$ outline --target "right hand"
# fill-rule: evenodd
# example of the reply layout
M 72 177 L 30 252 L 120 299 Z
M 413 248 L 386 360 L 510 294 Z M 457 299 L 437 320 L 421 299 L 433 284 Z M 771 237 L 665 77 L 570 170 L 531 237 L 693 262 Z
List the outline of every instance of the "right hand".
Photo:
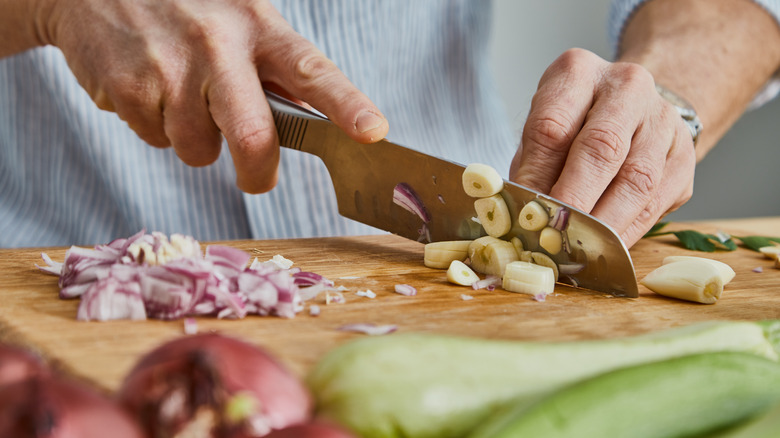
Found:
M 100 108 L 116 112 L 145 142 L 158 147 L 172 146 L 182 161 L 193 166 L 209 165 L 219 157 L 223 134 L 229 146 L 236 170 L 238 188 L 251 193 L 268 191 L 276 184 L 279 150 L 274 123 L 260 83 L 266 84 L 285 95 L 309 104 L 323 113 L 355 140 L 366 143 L 381 140 L 387 133 L 388 123 L 376 106 L 349 81 L 342 72 L 311 43 L 294 31 L 268 0 L 114 0 L 42 0 L 40 27 L 44 41 L 60 48 L 76 78 Z

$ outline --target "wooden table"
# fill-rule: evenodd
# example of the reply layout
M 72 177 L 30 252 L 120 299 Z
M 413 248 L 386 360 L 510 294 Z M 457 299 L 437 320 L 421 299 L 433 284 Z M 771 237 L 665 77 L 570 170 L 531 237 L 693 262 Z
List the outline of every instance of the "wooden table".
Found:
M 637 334 L 705 320 L 751 320 L 780 318 L 780 271 L 758 253 L 743 249 L 734 252 L 696 253 L 681 248 L 671 236 L 642 240 L 631 250 L 638 278 L 660 265 L 664 256 L 679 254 L 706 256 L 726 262 L 737 271 L 717 305 L 702 305 L 661 297 L 642 287 L 638 299 L 619 298 L 560 285 L 545 302 L 536 302 L 529 296 L 499 291 L 476 291 L 447 283 L 444 271 L 425 268 L 422 263 L 423 245 L 394 236 L 385 236 L 226 242 L 265 259 L 279 253 L 294 261 L 298 267 L 323 274 L 348 289 L 346 304 L 326 305 L 316 298 L 323 311 L 317 318 L 301 312 L 296 318 L 250 317 L 240 320 L 197 319 L 199 331 L 213 330 L 247 339 L 268 349 L 301 376 L 328 350 L 359 335 L 336 330 L 346 323 L 398 324 L 400 332 L 434 332 L 494 338 L 555 341 L 603 338 Z M 183 335 L 183 321 L 138 321 L 76 322 L 77 300 L 59 300 L 56 277 L 43 274 L 35 266 L 44 250 L 55 260 L 63 260 L 66 248 L 0 250 L 0 340 L 23 344 L 42 353 L 56 365 L 109 391 L 114 390 L 140 355 L 163 342 Z M 709 233 L 721 228 L 736 235 L 758 234 L 780 236 L 780 217 L 692 224 L 673 224 L 670 229 L 694 228 Z M 418 288 L 418 296 L 408 297 L 392 293 L 394 284 L 407 283 Z M 371 288 L 378 296 L 374 299 L 359 297 L 354 292 Z M 462 293 L 472 295 L 474 300 L 461 300 Z M 764 267 L 763 273 L 752 272 L 755 267 Z

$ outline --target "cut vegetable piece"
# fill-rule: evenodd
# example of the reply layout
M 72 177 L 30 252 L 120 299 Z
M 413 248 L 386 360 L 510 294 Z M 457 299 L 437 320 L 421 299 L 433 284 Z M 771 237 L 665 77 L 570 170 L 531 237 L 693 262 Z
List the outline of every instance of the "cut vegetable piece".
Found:
M 714 304 L 722 294 L 723 288 L 723 282 L 720 271 L 714 265 L 688 260 L 683 260 L 660 266 L 641 280 L 641 284 L 660 295 L 707 304 Z
M 518 254 L 518 256 L 520 256 L 524 250 L 524 246 L 522 242 L 519 237 L 515 236 L 510 239 L 510 242 L 515 248 Z
M 477 274 L 468 266 L 462 262 L 457 260 L 453 260 L 450 265 L 447 271 L 447 278 L 449 282 L 459 285 L 470 286 L 480 280 Z
M 519 260 L 524 262 L 533 263 L 533 258 L 532 251 L 522 251 L 519 255 Z
M 532 252 L 531 257 L 534 264 L 547 267 L 553 270 L 555 282 L 559 277 L 559 269 L 556 263 L 547 255 L 543 253 L 539 252 Z
M 401 182 L 395 186 L 393 194 L 393 202 L 410 212 L 416 215 L 426 224 L 431 220 L 430 214 L 417 194 L 409 184 Z
M 499 193 L 503 188 L 503 180 L 496 170 L 489 165 L 477 163 L 472 163 L 467 166 L 462 175 L 463 188 L 467 195 L 480 198 L 489 197 Z
M 518 260 L 518 255 L 513 245 L 509 242 L 490 236 L 485 236 L 475 240 L 470 244 L 468 254 L 471 264 L 472 269 L 483 274 L 492 275 L 503 276 L 504 270 L 507 264 Z
M 708 351 L 743 351 L 776 360 L 778 356 L 773 345 L 780 322 L 709 321 L 663 331 L 657 331 L 641 336 L 566 342 L 540 342 L 487 339 L 416 333 L 399 334 L 388 337 L 368 338 L 342 344 L 328 351 L 309 372 L 307 382 L 317 399 L 318 415 L 343 425 L 363 437 L 403 438 L 420 437 L 464 437 L 500 406 L 510 403 L 533 402 L 541 396 L 589 377 L 627 366 Z M 632 417 L 635 399 L 611 414 Z M 573 413 L 561 411 L 566 416 Z
M 701 257 L 689 256 L 667 256 L 662 263 L 664 265 L 679 261 L 691 261 L 710 264 L 716 268 L 720 273 L 724 286 L 730 282 L 734 278 L 735 274 L 734 270 L 727 264 L 713 259 Z
M 500 193 L 492 196 L 475 200 L 474 207 L 481 224 L 488 235 L 495 237 L 501 237 L 510 231 L 512 225 L 512 221 L 509 210 L 506 203 Z
M 540 235 L 539 242 L 540 246 L 544 249 L 549 253 L 554 255 L 560 252 L 562 248 L 563 244 L 563 237 L 561 231 L 551 227 L 547 227 L 542 230 Z
M 776 245 L 772 245 L 774 246 L 768 246 L 759 248 L 759 251 L 763 254 L 768 258 L 772 260 L 777 260 L 780 255 L 780 246 Z
M 424 246 L 424 263 L 426 267 L 438 269 L 447 269 L 453 260 L 464 261 L 468 256 L 468 250 L 472 240 L 462 240 L 458 241 L 445 241 L 429 243 Z
M 518 218 L 519 225 L 524 229 L 530 231 L 538 231 L 543 229 L 548 225 L 549 219 L 549 215 L 547 209 L 539 203 L 535 201 L 531 201 L 523 207 Z
M 522 293 L 536 296 L 539 295 L 548 295 L 554 291 L 555 282 L 554 273 L 551 268 L 520 261 L 507 264 L 503 279 L 503 289 L 511 292 Z
M 417 295 L 417 289 L 414 287 L 410 285 L 406 284 L 396 284 L 394 287 L 394 292 L 402 295 L 409 296 L 413 296 Z
M 552 209 L 550 215 L 551 217 L 548 225 L 560 231 L 564 231 L 568 225 L 568 221 L 570 214 L 568 208 L 561 206 L 557 206 Z
M 545 398 L 529 407 L 523 402 L 485 422 L 468 438 L 489 438 L 540 437 L 551 438 L 630 437 L 634 438 L 711 436 L 718 430 L 755 416 L 780 401 L 780 368 L 776 362 L 745 353 L 729 352 L 714 352 L 685 356 L 618 369 L 574 384 Z M 628 405 L 633 406 L 631 415 L 615 415 Z

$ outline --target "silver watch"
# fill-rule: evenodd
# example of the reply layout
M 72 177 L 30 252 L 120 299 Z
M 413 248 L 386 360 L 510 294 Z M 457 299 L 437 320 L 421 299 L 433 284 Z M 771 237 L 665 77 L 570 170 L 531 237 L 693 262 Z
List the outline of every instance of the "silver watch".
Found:
M 696 145 L 702 131 L 702 124 L 693 106 L 686 100 L 677 94 L 666 88 L 657 84 L 655 86 L 658 93 L 666 100 L 672 104 L 681 116 L 689 129 L 693 140 L 694 146 Z

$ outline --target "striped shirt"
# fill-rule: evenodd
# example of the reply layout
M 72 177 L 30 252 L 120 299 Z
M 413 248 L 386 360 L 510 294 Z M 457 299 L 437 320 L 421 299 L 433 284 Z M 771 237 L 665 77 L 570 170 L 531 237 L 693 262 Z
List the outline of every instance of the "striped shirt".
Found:
M 59 49 L 45 46 L 0 60 L 0 247 L 96 244 L 142 230 L 189 234 L 202 241 L 251 238 L 261 239 L 366 234 L 379 231 L 339 216 L 328 173 L 317 157 L 283 148 L 278 186 L 266 194 L 248 196 L 235 187 L 235 174 L 226 145 L 216 164 L 196 169 L 180 163 L 173 150 L 148 147 L 113 113 L 98 110 L 85 91 L 78 85 Z M 477 0 L 328 0 L 275 0 L 275 5 L 296 30 L 316 45 L 384 112 L 391 124 L 388 139 L 460 163 L 485 162 L 507 175 L 510 160 L 516 148 L 514 132 L 492 81 L 487 50 L 491 27 L 489 2 Z M 612 9 L 611 33 L 616 40 L 623 23 L 639 1 L 621 0 Z M 768 6 L 775 14 L 780 8 L 774 4 Z

